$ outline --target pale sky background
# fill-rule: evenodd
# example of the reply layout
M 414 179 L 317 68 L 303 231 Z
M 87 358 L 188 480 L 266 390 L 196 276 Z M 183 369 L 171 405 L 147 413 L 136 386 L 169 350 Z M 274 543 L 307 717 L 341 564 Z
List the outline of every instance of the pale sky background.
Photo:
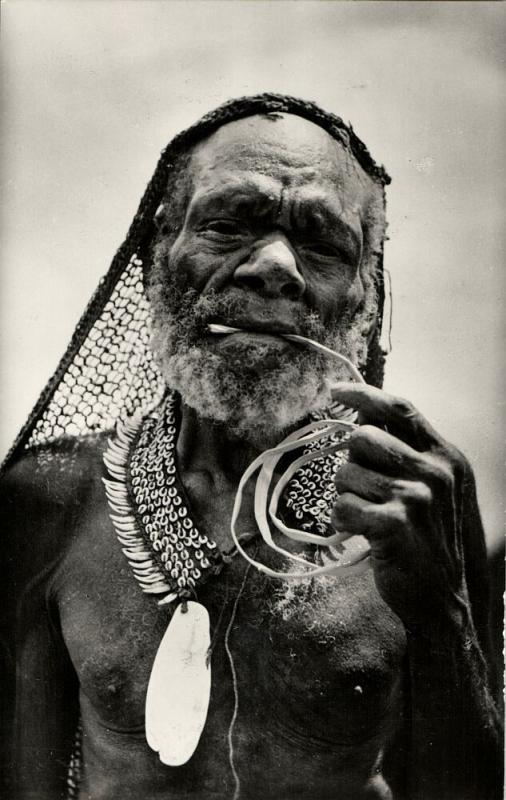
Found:
M 350 121 L 377 160 L 385 164 L 393 178 L 388 197 L 391 241 L 386 246 L 386 265 L 392 273 L 394 297 L 393 351 L 388 360 L 386 389 L 411 399 L 443 434 L 467 454 L 475 468 L 484 520 L 491 543 L 502 535 L 504 507 L 504 426 L 505 230 L 504 226 L 506 142 L 505 82 L 505 4 L 482 2 L 257 2 L 82 0 L 71 2 L 7 0 L 2 4 L 1 53 L 3 65 L 1 304 L 1 452 L 6 451 L 60 357 L 87 300 L 123 238 L 162 148 L 176 132 L 228 97 L 265 91 L 280 91 L 312 99 Z

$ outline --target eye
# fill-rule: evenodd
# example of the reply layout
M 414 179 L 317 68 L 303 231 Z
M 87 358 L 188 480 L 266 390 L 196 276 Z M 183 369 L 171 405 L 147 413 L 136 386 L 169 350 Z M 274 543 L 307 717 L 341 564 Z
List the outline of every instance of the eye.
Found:
M 216 219 L 207 221 L 202 227 L 202 231 L 224 237 L 229 236 L 236 236 L 245 233 L 245 226 L 238 221 L 233 219 Z
M 306 255 L 306 257 L 317 259 L 324 261 L 337 261 L 346 263 L 350 263 L 351 260 L 349 254 L 343 249 L 339 247 L 334 243 L 326 240 L 316 240 L 318 241 L 306 242 L 301 245 L 301 249 Z
M 336 258 L 340 255 L 338 250 L 331 244 L 327 242 L 323 241 L 318 241 L 310 244 L 307 248 L 310 251 L 318 255 L 331 258 L 332 257 Z

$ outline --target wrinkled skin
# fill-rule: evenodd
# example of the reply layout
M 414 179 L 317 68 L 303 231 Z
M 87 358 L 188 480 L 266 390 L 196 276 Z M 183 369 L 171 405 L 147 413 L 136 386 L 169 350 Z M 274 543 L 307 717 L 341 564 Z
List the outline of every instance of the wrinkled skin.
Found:
M 350 442 L 350 461 L 336 474 L 336 484 L 340 497 L 333 510 L 333 523 L 337 529 L 366 536 L 371 544 L 376 585 L 382 597 L 407 625 L 425 628 L 439 624 L 457 628 L 472 623 L 464 567 L 464 543 L 462 538 L 464 489 L 465 480 L 469 480 L 470 468 L 463 455 L 441 438 L 410 403 L 374 389 L 342 385 L 333 391 L 337 398 L 364 412 L 369 420 L 374 419 L 379 425 L 364 424 L 352 434 Z
M 30 453 L 9 473 L 4 484 L 10 595 L 17 602 L 4 617 L 17 631 L 18 695 L 12 754 L 20 798 L 60 798 L 79 706 L 84 728 L 85 777 L 81 799 L 158 798 L 213 800 L 236 796 L 227 740 L 233 708 L 233 692 L 224 636 L 228 626 L 238 681 L 239 712 L 233 738 L 235 768 L 240 779 L 240 798 L 340 800 L 483 800 L 499 796 L 499 737 L 496 711 L 488 689 L 484 646 L 485 610 L 481 601 L 485 569 L 483 537 L 470 466 L 409 404 L 370 387 L 339 384 L 334 391 L 336 399 L 359 410 L 364 424 L 351 436 L 350 461 L 336 476 L 339 497 L 332 516 L 338 531 L 364 534 L 371 542 L 371 558 L 363 575 L 320 579 L 294 589 L 265 580 L 236 560 L 199 592 L 199 600 L 208 608 L 215 640 L 212 658 L 213 681 L 208 721 L 195 755 L 184 768 L 165 768 L 144 743 L 143 705 L 151 664 L 170 615 L 138 589 L 114 536 L 101 486 L 103 439 L 57 445 L 47 467 Z M 252 118 L 225 126 L 195 150 L 190 166 L 189 198 L 182 226 L 172 237 L 167 268 L 175 272 L 182 286 L 239 298 L 243 312 L 237 323 L 248 331 L 202 345 L 229 358 L 247 344 L 268 344 L 272 360 L 292 346 L 275 335 L 279 330 L 296 330 L 301 311 L 313 311 L 326 324 L 358 309 L 364 297 L 363 244 L 367 208 L 375 187 L 345 152 L 318 127 L 289 115 L 279 119 Z M 213 425 L 185 405 L 177 447 L 179 470 L 195 518 L 223 550 L 231 546 L 228 525 L 238 480 L 247 464 L 271 442 L 233 438 L 225 425 Z M 254 529 L 250 495 L 240 522 L 242 530 Z M 252 366 L 262 375 L 270 364 L 260 360 Z M 232 603 L 241 592 L 234 622 Z

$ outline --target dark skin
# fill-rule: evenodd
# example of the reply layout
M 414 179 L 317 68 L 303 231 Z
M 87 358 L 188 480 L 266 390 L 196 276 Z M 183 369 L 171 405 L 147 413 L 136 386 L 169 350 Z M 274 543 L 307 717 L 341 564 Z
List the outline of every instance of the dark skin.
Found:
M 288 587 L 261 577 L 237 558 L 198 593 L 209 612 L 213 635 L 211 707 L 197 752 L 183 768 L 163 766 L 144 740 L 143 705 L 151 664 L 171 614 L 139 590 L 115 538 L 101 485 L 104 438 L 56 446 L 47 466 L 29 454 L 5 478 L 9 596 L 17 602 L 5 615 L 6 629 L 15 628 L 18 701 L 11 756 L 16 768 L 10 795 L 45 800 L 64 796 L 65 775 L 79 707 L 83 722 L 86 775 L 81 798 L 222 798 L 235 796 L 227 739 L 233 708 L 233 694 L 224 638 L 227 627 L 239 683 L 239 714 L 234 733 L 234 765 L 240 780 L 240 798 L 283 800 L 298 798 L 473 800 L 498 796 L 499 738 L 496 711 L 488 690 L 484 656 L 483 609 L 474 602 L 485 571 L 485 552 L 472 475 L 465 458 L 440 438 L 410 405 L 371 387 L 338 385 L 335 398 L 360 410 L 364 424 L 350 438 L 350 462 L 336 476 L 340 497 L 332 513 L 337 529 L 367 536 L 372 556 L 363 575 L 314 580 L 310 587 Z M 315 310 L 325 324 L 359 305 L 363 297 L 365 211 L 375 187 L 324 131 L 296 117 L 274 121 L 255 117 L 225 126 L 195 150 L 190 166 L 191 191 L 183 223 L 171 244 L 170 261 L 183 286 L 242 298 L 244 333 L 207 343 L 224 354 L 249 341 L 269 342 L 274 360 L 278 351 L 295 346 L 274 335 L 280 330 L 296 330 L 299 310 Z M 177 447 L 180 476 L 190 499 L 193 516 L 224 550 L 230 546 L 229 522 L 237 485 L 245 466 L 272 441 L 236 441 L 225 426 L 212 425 L 184 405 Z M 250 503 L 246 502 L 240 529 L 255 530 Z M 233 604 L 240 593 L 235 619 L 231 624 Z M 256 557 L 269 558 L 262 545 Z

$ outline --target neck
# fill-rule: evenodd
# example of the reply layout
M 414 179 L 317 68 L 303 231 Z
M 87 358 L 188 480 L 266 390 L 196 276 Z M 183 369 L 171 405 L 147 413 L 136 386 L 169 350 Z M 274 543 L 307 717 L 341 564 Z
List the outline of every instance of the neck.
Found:
M 206 473 L 213 476 L 215 480 L 220 478 L 230 484 L 236 485 L 243 473 L 252 461 L 264 450 L 274 445 L 281 436 L 276 437 L 276 442 L 270 441 L 267 436 L 262 440 L 250 441 L 234 436 L 224 423 L 219 423 L 200 417 L 195 410 L 183 403 L 181 411 L 181 424 L 177 444 L 177 454 L 179 466 L 182 473 Z

